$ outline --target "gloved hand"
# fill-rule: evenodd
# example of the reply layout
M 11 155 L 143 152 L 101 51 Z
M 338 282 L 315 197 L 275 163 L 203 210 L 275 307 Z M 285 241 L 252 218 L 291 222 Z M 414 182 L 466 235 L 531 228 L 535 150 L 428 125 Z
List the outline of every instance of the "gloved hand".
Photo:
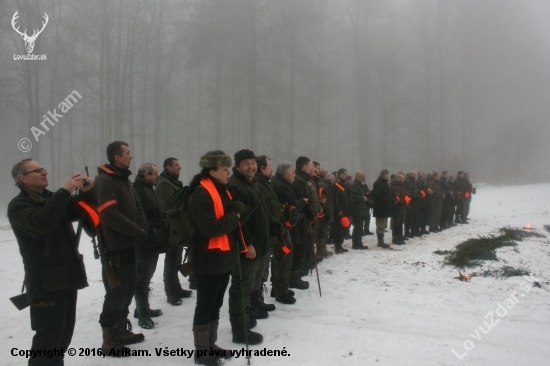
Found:
M 289 251 L 293 249 L 293 247 L 292 242 L 290 234 L 288 230 L 283 230 L 280 235 L 279 238 L 279 248 L 287 253 L 288 250 Z M 287 251 L 286 252 L 283 248 L 287 247 Z
M 231 201 L 228 206 L 229 211 L 233 213 L 240 214 L 242 214 L 248 211 L 248 207 L 246 205 L 239 201 Z
M 285 222 L 289 222 L 290 226 L 295 226 L 298 222 L 300 218 L 300 215 L 297 209 L 293 206 L 286 206 L 284 211 L 283 214 L 285 221 Z

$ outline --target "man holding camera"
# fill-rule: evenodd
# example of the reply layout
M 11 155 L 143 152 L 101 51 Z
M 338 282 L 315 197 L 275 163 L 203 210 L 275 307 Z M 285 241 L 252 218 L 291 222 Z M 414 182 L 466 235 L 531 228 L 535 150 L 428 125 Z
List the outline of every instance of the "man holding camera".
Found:
M 12 176 L 21 191 L 8 205 L 8 218 L 18 242 L 23 260 L 25 275 L 25 283 L 30 310 L 31 327 L 36 333 L 33 338 L 31 350 L 42 351 L 67 350 L 71 342 L 76 318 L 77 291 L 88 286 L 82 255 L 78 251 L 78 240 L 71 223 L 82 217 L 82 212 L 71 195 L 76 189 L 80 189 L 80 199 L 92 200 L 91 179 L 77 174 L 72 175 L 60 189 L 55 192 L 47 191 L 48 181 L 47 172 L 39 163 L 31 159 L 25 159 L 14 165 L 12 172 Z M 29 359 L 29 365 L 63 364 L 63 351 L 49 358 L 44 355 Z

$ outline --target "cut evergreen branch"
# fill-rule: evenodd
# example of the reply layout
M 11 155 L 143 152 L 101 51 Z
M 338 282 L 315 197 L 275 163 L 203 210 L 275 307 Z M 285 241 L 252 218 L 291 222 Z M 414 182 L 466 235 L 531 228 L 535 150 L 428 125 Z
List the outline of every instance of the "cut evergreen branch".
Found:
M 545 225 L 543 226 L 546 231 L 549 232 L 550 232 L 550 225 Z
M 512 247 L 517 246 L 517 242 L 529 237 L 546 237 L 534 231 L 530 231 L 519 229 L 515 229 L 508 226 L 499 229 L 500 236 L 491 235 L 474 238 L 469 239 L 458 245 L 452 251 L 444 251 L 438 250 L 433 254 L 444 255 L 444 265 L 451 265 L 462 269 L 479 267 L 483 265 L 484 261 L 500 261 L 496 253 L 497 249 L 503 247 Z
M 511 266 L 505 265 L 499 268 L 490 268 L 483 270 L 479 272 L 475 272 L 471 274 L 472 277 L 476 276 L 485 277 L 493 277 L 498 279 L 502 279 L 511 277 L 530 276 L 531 272 L 528 267 L 524 266 L 518 267 L 520 268 L 515 268 Z

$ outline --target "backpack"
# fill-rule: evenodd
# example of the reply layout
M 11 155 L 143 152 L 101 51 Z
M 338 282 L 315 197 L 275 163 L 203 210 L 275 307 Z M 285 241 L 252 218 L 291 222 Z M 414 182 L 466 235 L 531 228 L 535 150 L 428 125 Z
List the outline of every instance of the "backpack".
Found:
M 169 241 L 170 244 L 184 247 L 189 247 L 193 241 L 195 233 L 195 229 L 191 224 L 189 214 L 187 210 L 187 204 L 192 191 L 187 185 L 174 192 L 172 197 L 173 201 L 176 205 L 174 209 L 169 210 L 165 212 L 168 229 Z

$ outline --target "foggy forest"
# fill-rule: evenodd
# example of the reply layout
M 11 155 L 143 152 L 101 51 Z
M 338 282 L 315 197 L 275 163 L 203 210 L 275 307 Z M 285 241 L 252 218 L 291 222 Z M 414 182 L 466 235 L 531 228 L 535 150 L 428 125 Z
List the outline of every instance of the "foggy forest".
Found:
M 159 166 L 169 155 L 178 159 L 183 167 L 180 179 L 186 183 L 199 168 L 199 159 L 207 150 L 220 149 L 231 155 L 244 147 L 269 156 L 275 164 L 305 155 L 333 171 L 343 167 L 352 172 L 364 170 L 370 184 L 381 170 L 460 170 L 469 172 L 473 183 L 510 184 L 550 181 L 548 132 L 550 69 L 550 3 L 542 0 L 175 0 L 1 0 L 0 5 L 0 52 L 1 186 L 0 204 L 5 206 L 17 191 L 9 172 L 17 161 L 30 156 L 48 169 L 51 189 L 56 190 L 70 175 L 88 166 L 93 177 L 98 165 L 106 163 L 105 147 L 113 140 L 127 141 L 133 154 L 132 169 L 134 175 L 141 164 L 149 161 Z M 39 32 L 31 53 L 21 33 Z M 26 137 L 33 147 L 24 153 L 17 142 Z M 27 60 L 21 55 L 45 55 L 45 59 Z

